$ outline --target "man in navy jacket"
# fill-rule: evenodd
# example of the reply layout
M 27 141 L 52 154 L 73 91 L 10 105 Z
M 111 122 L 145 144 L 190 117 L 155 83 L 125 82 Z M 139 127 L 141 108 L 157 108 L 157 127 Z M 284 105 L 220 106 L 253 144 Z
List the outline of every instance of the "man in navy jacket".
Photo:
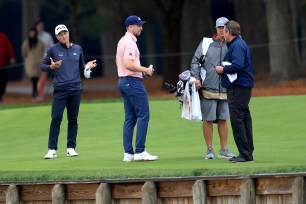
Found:
M 244 40 L 240 37 L 240 24 L 234 21 L 230 21 L 225 24 L 224 36 L 226 41 L 227 41 L 228 51 L 225 56 L 223 66 L 216 66 L 216 72 L 221 75 L 221 83 L 223 87 L 227 88 L 227 94 L 230 116 L 231 124 L 235 141 L 240 155 L 236 158 L 232 158 L 228 161 L 234 162 L 253 162 L 253 155 L 254 147 L 253 142 L 252 121 L 249 106 L 253 84 L 254 84 L 252 70 L 252 64 L 250 51 Z
M 66 106 L 67 111 L 68 125 L 67 148 L 67 156 L 71 157 L 79 155 L 75 150 L 78 125 L 77 120 L 78 116 L 82 90 L 80 71 L 81 70 L 85 69 L 84 73 L 85 77 L 89 78 L 91 69 L 97 67 L 96 60 L 90 61 L 86 64 L 85 64 L 83 52 L 81 46 L 70 42 L 68 29 L 65 25 L 61 24 L 55 27 L 55 35 L 59 42 L 49 48 L 44 57 L 41 66 L 41 70 L 45 72 L 52 71 L 54 76 L 53 83 L 54 89 L 52 103 L 52 120 L 50 125 L 50 129 L 48 147 L 48 152 L 44 159 L 52 159 L 57 157 L 56 152 L 58 143 L 58 139 L 63 113 Z

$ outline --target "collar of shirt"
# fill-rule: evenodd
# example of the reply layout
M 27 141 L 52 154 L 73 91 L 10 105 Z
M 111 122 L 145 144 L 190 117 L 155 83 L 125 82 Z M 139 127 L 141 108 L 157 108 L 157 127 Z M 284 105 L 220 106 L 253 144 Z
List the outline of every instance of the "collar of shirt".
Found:
M 136 35 L 135 37 L 132 33 L 126 32 L 125 36 L 127 36 L 131 38 L 132 38 L 133 41 L 137 42 L 137 40 Z
M 63 47 L 67 49 L 67 47 L 65 43 L 63 43 L 59 42 L 59 44 Z M 73 45 L 72 41 L 71 43 L 70 41 L 70 47 L 74 46 Z

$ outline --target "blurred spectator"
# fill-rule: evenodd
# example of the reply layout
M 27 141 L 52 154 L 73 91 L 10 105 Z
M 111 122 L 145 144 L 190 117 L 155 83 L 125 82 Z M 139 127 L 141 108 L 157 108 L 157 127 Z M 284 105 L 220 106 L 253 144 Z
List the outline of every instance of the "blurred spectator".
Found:
M 34 25 L 38 33 L 38 39 L 42 41 L 44 43 L 45 47 L 45 51 L 51 46 L 55 43 L 54 42 L 51 34 L 45 31 L 44 28 L 44 23 L 40 20 L 39 19 Z M 39 78 L 38 83 L 38 93 L 41 100 L 44 100 L 45 96 L 44 90 L 48 76 L 48 72 L 42 72 Z
M 5 94 L 7 82 L 7 71 L 5 68 L 5 67 L 7 64 L 7 60 L 9 60 L 9 62 L 11 65 L 15 64 L 15 54 L 12 46 L 9 40 L 6 35 L 2 32 L 0 32 L 0 102 L 2 102 L 4 94 Z
M 27 39 L 23 41 L 22 48 L 22 56 L 24 60 L 24 65 L 25 71 L 28 77 L 31 79 L 32 83 L 32 99 L 33 101 L 37 100 L 41 100 L 39 96 L 38 97 L 37 85 L 39 77 L 40 76 L 42 72 L 41 73 L 40 67 L 43 55 L 44 55 L 45 47 L 43 42 L 39 40 L 37 36 L 37 32 L 35 28 L 31 28 L 28 33 Z

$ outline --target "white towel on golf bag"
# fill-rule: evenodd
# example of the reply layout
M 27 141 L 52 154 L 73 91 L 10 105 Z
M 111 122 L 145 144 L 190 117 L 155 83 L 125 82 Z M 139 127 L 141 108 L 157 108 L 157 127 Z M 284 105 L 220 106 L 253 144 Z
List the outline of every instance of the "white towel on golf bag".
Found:
M 197 122 L 202 121 L 202 117 L 201 110 L 199 95 L 197 90 L 196 89 L 194 81 L 191 85 L 188 81 L 188 83 L 186 83 L 184 92 L 183 97 L 183 102 L 182 115 L 181 117 L 188 120 L 195 121 Z M 192 93 L 190 95 L 189 88 L 191 86 Z
M 198 90 L 196 90 L 195 83 L 193 83 L 192 86 L 191 104 L 191 120 L 198 122 L 202 121 L 202 117 L 201 108 L 200 100 Z
M 189 90 L 189 82 L 187 82 L 185 86 L 185 87 L 183 95 L 183 102 L 182 113 L 181 117 L 188 120 L 191 120 L 191 96 Z

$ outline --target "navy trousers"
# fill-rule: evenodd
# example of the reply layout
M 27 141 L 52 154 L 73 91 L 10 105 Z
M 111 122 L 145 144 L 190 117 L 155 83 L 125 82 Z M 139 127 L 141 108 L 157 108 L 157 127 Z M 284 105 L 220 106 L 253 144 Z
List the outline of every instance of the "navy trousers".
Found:
M 124 77 L 119 80 L 118 84 L 119 90 L 123 98 L 124 103 L 125 117 L 124 125 L 123 130 L 123 144 L 125 153 L 134 154 L 133 145 L 132 146 L 134 128 L 137 122 L 136 142 L 135 147 L 135 153 L 142 153 L 145 149 L 145 145 L 148 126 L 150 115 L 148 99 L 147 92 L 142 82 L 142 78 L 132 77 Z
M 227 88 L 227 94 L 230 116 L 231 124 L 233 132 L 235 142 L 239 152 L 239 156 L 245 158 L 246 160 L 253 161 L 253 153 L 254 149 L 253 140 L 252 124 L 252 120 L 249 108 L 249 104 L 251 97 L 251 88 L 235 86 Z
M 52 108 L 52 121 L 51 121 L 49 137 L 48 148 L 57 150 L 58 146 L 58 139 L 60 131 L 60 127 L 62 120 L 65 107 L 67 111 L 68 127 L 67 144 L 67 148 L 76 148 L 76 140 L 78 128 L 78 121 L 77 123 L 78 116 L 81 97 L 82 90 L 57 90 L 55 89 L 53 93 Z

